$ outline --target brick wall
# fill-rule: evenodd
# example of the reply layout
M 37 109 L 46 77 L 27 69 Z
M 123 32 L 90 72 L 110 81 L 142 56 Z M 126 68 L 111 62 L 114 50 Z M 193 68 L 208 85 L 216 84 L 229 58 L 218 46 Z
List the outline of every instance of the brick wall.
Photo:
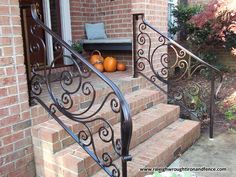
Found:
M 77 0 L 72 0 L 71 3 L 72 32 L 72 38 L 75 40 L 79 40 L 85 38 L 84 24 L 89 23 L 104 22 L 107 35 L 111 38 L 132 38 L 132 14 L 137 13 L 144 12 L 147 18 L 152 24 L 156 26 L 165 33 L 167 32 L 167 2 L 164 0 L 151 0 L 147 1 L 141 0 L 126 0 L 128 1 L 120 0 L 111 1 L 103 0 L 95 0 L 91 1 Z M 132 65 L 132 52 L 127 52 L 123 53 L 121 52 L 105 52 L 101 53 L 105 56 L 115 56 L 119 60 L 125 63 L 131 67 Z
M 28 96 L 23 51 L 23 45 L 21 33 L 20 13 L 18 1 L 16 0 L 1 0 L 0 3 L 0 138 L 0 177 L 12 176 L 33 177 L 34 175 L 34 168 L 32 144 L 30 127 L 31 125 L 30 115 L 28 103 Z
M 131 5 L 131 1 L 129 0 L 126 1 L 122 0 L 111 1 L 103 0 L 81 1 L 83 0 L 72 0 L 70 5 L 71 5 L 72 32 L 72 40 L 78 40 L 86 38 L 85 35 L 84 24 L 89 23 L 104 22 L 106 32 L 108 37 L 113 38 L 132 38 L 132 26 Z M 116 52 L 102 52 L 104 57 L 109 56 L 115 56 L 118 60 L 123 62 L 130 66 L 132 65 L 132 52 L 123 52 L 123 53 L 114 51 Z

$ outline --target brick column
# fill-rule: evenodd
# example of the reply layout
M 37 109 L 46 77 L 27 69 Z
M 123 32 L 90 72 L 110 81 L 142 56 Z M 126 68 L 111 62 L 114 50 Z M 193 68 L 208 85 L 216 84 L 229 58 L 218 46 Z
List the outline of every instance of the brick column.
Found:
M 32 145 L 30 125 L 31 126 L 30 114 L 28 100 L 28 95 L 26 74 L 24 62 L 22 37 L 21 30 L 20 12 L 18 0 L 1 0 L 0 3 L 0 138 L 0 176 L 18 176 L 31 177 L 35 176 Z

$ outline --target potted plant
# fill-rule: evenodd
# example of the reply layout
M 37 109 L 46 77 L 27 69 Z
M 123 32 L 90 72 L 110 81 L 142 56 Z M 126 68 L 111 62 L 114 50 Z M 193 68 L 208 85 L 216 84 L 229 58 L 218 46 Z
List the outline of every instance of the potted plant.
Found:
M 79 53 L 82 54 L 83 50 L 83 44 L 79 41 L 72 41 L 71 47 Z
M 72 41 L 71 43 L 71 47 L 80 54 L 84 53 L 83 52 L 83 44 L 79 41 Z M 82 63 L 80 60 L 79 62 L 79 66 L 82 71 L 83 69 Z M 77 60 L 77 57 L 73 54 L 71 54 L 72 58 L 76 60 Z

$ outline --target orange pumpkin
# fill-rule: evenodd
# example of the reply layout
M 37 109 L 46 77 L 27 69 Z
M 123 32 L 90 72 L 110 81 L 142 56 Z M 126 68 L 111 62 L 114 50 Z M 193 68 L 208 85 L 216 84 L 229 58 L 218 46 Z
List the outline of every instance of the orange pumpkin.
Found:
M 111 57 L 106 57 L 103 63 L 103 64 L 105 71 L 109 72 L 113 72 L 116 71 L 117 61 L 115 58 Z
M 104 71 L 104 67 L 102 63 L 96 63 L 95 62 L 94 67 L 100 71 L 101 72 L 103 72 Z
M 120 71 L 125 71 L 126 69 L 126 65 L 123 63 L 117 63 L 117 70 Z
M 92 53 L 91 57 L 90 58 L 90 63 L 93 65 L 97 63 L 103 63 L 104 58 L 103 58 L 101 54 L 98 50 L 94 50 Z

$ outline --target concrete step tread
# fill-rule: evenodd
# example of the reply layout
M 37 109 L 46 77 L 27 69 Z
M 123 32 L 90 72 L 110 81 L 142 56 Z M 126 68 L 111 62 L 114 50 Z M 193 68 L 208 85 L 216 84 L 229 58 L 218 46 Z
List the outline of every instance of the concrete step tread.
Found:
M 163 104 L 158 104 L 158 105 L 141 112 L 133 117 L 133 132 L 131 144 L 131 148 L 132 148 L 143 142 L 147 139 L 173 122 L 176 121 L 179 115 L 179 108 L 178 106 Z M 58 162 L 62 162 L 60 165 L 64 168 L 70 169 L 71 170 L 77 172 L 81 170 L 88 169 L 92 166 L 97 165 L 90 156 L 76 143 L 68 147 L 55 154 Z M 112 143 L 105 143 L 101 141 L 99 137 L 98 132 L 93 136 L 96 144 L 96 152 L 101 156 L 102 152 L 112 152 Z M 118 123 L 113 126 L 114 132 L 115 137 L 120 134 L 120 123 Z M 74 165 L 70 165 L 72 160 Z M 96 140 L 100 140 L 100 141 L 96 141 Z M 91 172 L 86 172 L 89 173 Z
M 138 177 L 145 176 L 144 173 L 140 172 L 140 168 L 151 167 L 149 168 L 165 167 L 169 165 L 176 157 L 178 154 L 183 152 L 189 147 L 197 140 L 200 135 L 200 123 L 195 121 L 179 119 L 150 138 L 146 141 L 138 145 L 138 146 L 131 150 L 130 154 L 131 154 L 133 158 L 131 162 L 128 162 L 128 177 Z M 108 176 L 101 170 L 93 176 L 95 177 L 103 177 Z M 114 162 L 116 163 L 120 170 L 120 158 Z

